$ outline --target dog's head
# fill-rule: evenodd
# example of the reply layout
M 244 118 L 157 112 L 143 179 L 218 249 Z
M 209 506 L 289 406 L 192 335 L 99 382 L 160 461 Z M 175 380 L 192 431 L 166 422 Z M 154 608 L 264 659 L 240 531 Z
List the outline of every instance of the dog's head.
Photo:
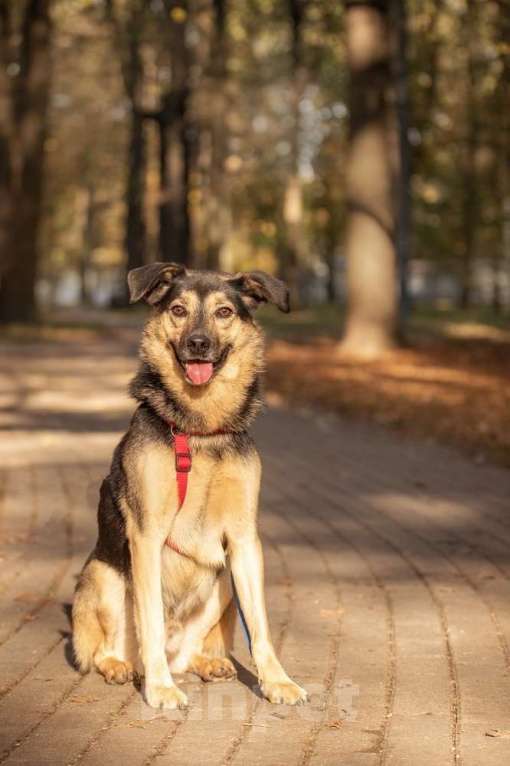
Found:
M 149 323 L 151 328 L 150 335 L 157 340 L 159 359 L 163 350 L 173 356 L 178 372 L 187 386 L 207 386 L 222 369 L 231 368 L 228 377 L 232 379 L 234 370 L 242 372 L 241 357 L 245 357 L 245 366 L 250 364 L 250 353 L 258 355 L 260 333 L 253 320 L 253 311 L 262 303 L 273 303 L 282 311 L 289 312 L 289 291 L 283 282 L 263 272 L 257 271 L 232 275 L 213 272 L 189 270 L 178 264 L 161 262 L 147 265 L 130 271 L 128 275 L 131 302 L 142 300 L 156 308 L 154 317 Z

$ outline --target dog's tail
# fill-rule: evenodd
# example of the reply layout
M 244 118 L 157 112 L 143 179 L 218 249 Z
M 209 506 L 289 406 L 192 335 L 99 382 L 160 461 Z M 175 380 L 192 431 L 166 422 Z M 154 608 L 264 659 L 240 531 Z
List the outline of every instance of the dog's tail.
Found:
M 90 671 L 94 662 L 94 657 L 104 642 L 105 634 L 101 624 L 99 611 L 87 596 L 87 587 L 81 589 L 79 585 L 75 597 L 72 613 L 73 637 L 73 650 L 76 667 L 82 674 Z

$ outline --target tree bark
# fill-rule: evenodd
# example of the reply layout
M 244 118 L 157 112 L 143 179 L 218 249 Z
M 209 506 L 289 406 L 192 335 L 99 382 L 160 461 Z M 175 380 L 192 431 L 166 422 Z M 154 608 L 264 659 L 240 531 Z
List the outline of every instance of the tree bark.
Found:
M 393 74 L 394 80 L 396 129 L 398 150 L 395 172 L 395 203 L 396 215 L 395 230 L 396 258 L 398 266 L 399 304 L 399 335 L 402 339 L 405 334 L 405 325 L 410 309 L 410 302 L 408 286 L 408 265 L 411 255 L 412 219 L 411 180 L 411 153 L 409 139 L 410 114 L 407 54 L 408 44 L 407 15 L 406 0 L 392 0 L 392 21 L 394 29 L 394 38 Z
M 186 113 L 188 97 L 187 87 L 179 91 L 174 90 L 168 94 L 158 122 L 160 139 L 160 157 L 159 252 L 161 260 L 190 264 L 190 244 L 189 177 L 190 156 L 191 150 Z
M 345 247 L 347 267 L 348 308 L 345 334 L 342 345 L 343 350 L 367 357 L 374 357 L 395 345 L 397 331 L 398 303 L 391 160 L 389 146 L 390 116 L 388 93 L 391 83 L 391 61 L 388 22 L 389 2 L 346 2 L 347 48 L 351 78 L 350 85 L 350 141 L 346 182 L 348 216 Z
M 125 246 L 127 258 L 126 271 L 144 265 L 145 261 L 146 241 L 146 228 L 144 211 L 145 189 L 146 156 L 144 126 L 144 118 L 136 108 L 132 110 L 131 118 L 128 163 L 128 174 L 126 192 L 127 211 L 126 216 Z
M 462 217 L 463 250 L 461 265 L 461 290 L 459 300 L 459 304 L 462 309 L 468 309 L 472 302 L 472 275 L 476 244 L 476 234 L 478 226 L 479 211 L 476 163 L 476 152 L 479 141 L 478 119 L 476 97 L 476 80 L 474 42 L 476 32 L 476 9 L 474 3 L 466 3 L 466 15 L 463 25 L 465 32 L 465 43 L 467 59 L 466 66 L 466 108 L 465 121 L 467 133 L 464 149 L 462 174 L 463 180 L 461 213 Z
M 306 81 L 306 72 L 303 57 L 303 27 L 307 0 L 288 0 L 291 25 L 291 62 L 292 66 L 291 85 L 291 105 L 292 123 L 290 141 L 290 171 L 285 191 L 283 207 L 283 218 L 285 226 L 285 244 L 281 254 L 280 273 L 289 286 L 295 302 L 298 298 L 298 284 L 299 268 L 303 261 L 305 245 L 303 227 L 303 198 L 302 185 L 299 171 L 301 122 L 300 113 L 300 106 L 304 93 Z
M 146 255 L 145 189 L 146 169 L 146 145 L 144 125 L 144 114 L 142 108 L 142 94 L 144 75 L 143 61 L 140 50 L 141 35 L 143 27 L 145 10 L 143 0 L 137 0 L 129 5 L 127 18 L 124 25 L 119 19 L 113 0 L 107 0 L 106 9 L 116 42 L 125 92 L 130 104 L 130 119 L 126 185 L 125 192 L 126 209 L 124 243 L 126 255 L 125 273 L 144 264 Z M 127 279 L 123 279 L 121 301 L 125 304 L 129 304 L 129 295 L 127 287 Z
M 332 305 L 336 304 L 338 300 L 336 258 L 336 242 L 332 242 L 325 258 L 325 262 L 327 267 L 327 277 L 326 288 L 327 302 Z
M 143 64 L 140 52 L 140 39 L 143 20 L 143 6 L 136 6 L 131 12 L 127 27 L 128 41 L 128 56 L 126 64 L 126 88 L 131 105 L 130 135 L 128 161 L 128 174 L 126 186 L 126 217 L 125 246 L 127 257 L 126 272 L 143 265 L 145 261 L 146 237 L 146 230 L 144 210 L 146 162 L 146 152 L 143 114 L 141 110 L 141 93 L 143 85 Z
M 82 246 L 79 261 L 80 293 L 80 303 L 84 306 L 92 304 L 88 281 L 88 277 L 90 270 L 92 252 L 96 244 L 96 235 L 95 237 L 97 206 L 94 189 L 92 186 L 88 186 L 83 193 L 83 217 Z
M 51 0 L 28 0 L 23 19 L 19 52 L 19 69 L 16 86 L 10 95 L 13 130 L 7 140 L 2 135 L 2 152 L 7 146 L 12 164 L 2 175 L 2 197 L 8 194 L 9 221 L 3 220 L 5 213 L 1 215 L 4 228 L 0 237 L 3 245 L 2 260 L 5 265 L 0 280 L 0 321 L 32 321 L 36 313 L 35 288 L 38 260 L 38 238 L 41 215 L 44 163 L 44 146 L 47 130 L 47 113 L 50 85 L 52 26 L 50 16 Z M 1 95 L 4 112 L 9 96 Z M 2 8 L 4 22 L 6 17 Z
M 496 186 L 500 202 L 500 247 L 495 250 L 496 261 L 494 272 L 493 295 L 493 308 L 496 313 L 502 313 L 504 300 L 502 285 L 504 278 L 510 276 L 510 87 L 510 51 L 507 46 L 510 38 L 510 6 L 508 2 L 500 2 L 497 20 L 499 36 L 501 69 L 498 86 L 496 92 L 496 113 L 499 117 L 496 121 L 496 127 L 501 143 L 500 150 L 496 156 L 497 168 Z
M 11 216 L 11 209 L 12 159 L 10 150 L 13 130 L 13 102 L 11 90 L 11 83 L 7 71 L 10 60 L 12 29 L 11 13 L 13 8 L 9 4 L 9 0 L 0 0 L 0 290 L 3 275 L 6 271 L 9 252 L 9 232 Z
M 160 224 L 159 241 L 159 257 L 165 261 L 174 261 L 190 265 L 192 258 L 191 235 L 191 219 L 189 198 L 193 135 L 190 113 L 191 85 L 190 70 L 190 54 L 187 41 L 187 26 L 189 22 L 189 2 L 182 2 L 177 6 L 173 0 L 165 0 L 165 7 L 169 16 L 167 36 L 171 60 L 172 77 L 171 88 L 163 97 L 162 108 L 158 117 L 160 141 L 160 192 L 159 215 Z
M 226 32 L 227 0 L 212 0 L 212 8 L 214 21 L 209 65 L 211 86 L 210 99 L 210 138 L 208 174 L 207 213 L 207 243 L 205 263 L 207 269 L 216 270 L 221 268 L 221 255 L 230 226 L 228 203 L 227 198 L 225 168 L 226 147 L 225 116 L 227 112 L 227 102 L 226 93 L 228 73 L 228 48 Z

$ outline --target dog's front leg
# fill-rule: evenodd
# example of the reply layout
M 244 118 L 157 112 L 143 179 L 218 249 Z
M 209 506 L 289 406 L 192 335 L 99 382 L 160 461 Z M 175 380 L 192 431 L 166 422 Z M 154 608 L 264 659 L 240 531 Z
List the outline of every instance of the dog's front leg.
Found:
M 174 683 L 169 669 L 165 651 L 166 640 L 161 585 L 161 553 L 162 543 L 158 536 L 136 533 L 130 543 L 132 567 L 132 575 L 135 615 L 140 651 L 145 673 L 145 697 L 148 704 L 156 708 L 174 709 L 187 706 L 187 697 Z
M 271 703 L 299 704 L 307 700 L 307 692 L 288 677 L 276 656 L 270 636 L 264 597 L 264 571 L 261 545 L 257 533 L 253 532 L 249 537 L 233 542 L 230 547 L 231 564 L 234 580 L 250 635 L 253 658 L 257 669 L 261 691 Z

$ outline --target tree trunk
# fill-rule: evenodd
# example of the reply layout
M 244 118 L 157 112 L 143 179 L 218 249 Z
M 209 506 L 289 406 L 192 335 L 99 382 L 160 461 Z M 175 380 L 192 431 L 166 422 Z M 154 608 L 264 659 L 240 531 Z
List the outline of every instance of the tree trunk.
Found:
M 336 257 L 334 246 L 327 252 L 325 260 L 328 271 L 326 288 L 327 292 L 327 301 L 331 304 L 335 304 L 337 300 L 336 277 L 336 272 L 335 263 Z
M 288 0 L 291 23 L 291 59 L 292 69 L 291 92 L 291 105 L 292 123 L 290 141 L 291 148 L 290 157 L 291 166 L 284 197 L 283 210 L 283 218 L 285 226 L 285 245 L 282 251 L 282 260 L 280 266 L 280 274 L 289 286 L 295 302 L 298 298 L 298 288 L 299 268 L 303 261 L 305 247 L 303 227 L 303 198 L 302 185 L 299 170 L 301 121 L 300 114 L 300 106 L 304 93 L 306 81 L 306 72 L 303 59 L 303 26 L 307 0 Z
M 91 256 L 96 243 L 95 231 L 96 227 L 96 217 L 97 209 L 94 188 L 90 186 L 83 191 L 83 220 L 82 245 L 79 263 L 80 289 L 80 303 L 85 306 L 91 304 L 91 298 L 88 286 L 88 275 L 90 270 Z
M 224 166 L 226 154 L 227 139 L 225 129 L 225 116 L 228 108 L 226 94 L 228 71 L 228 48 L 226 36 L 226 24 L 227 4 L 226 0 L 213 0 L 212 5 L 214 20 L 209 66 L 210 70 L 211 88 L 209 105 L 210 113 L 210 143 L 208 168 L 209 174 L 209 186 L 206 200 L 207 210 L 207 242 L 205 262 L 206 268 L 213 270 L 221 269 L 221 255 L 230 227 L 230 220 L 227 196 L 225 170 Z
M 190 138 L 186 114 L 188 95 L 187 88 L 178 92 L 174 90 L 168 95 L 159 120 L 160 148 L 160 193 L 159 216 L 160 223 L 159 240 L 159 251 L 161 260 L 190 264 L 190 224 L 189 197 Z
M 395 229 L 396 258 L 398 266 L 399 300 L 399 334 L 402 339 L 405 333 L 405 324 L 410 308 L 408 285 L 408 265 L 411 254 L 411 154 L 409 140 L 409 102 L 407 52 L 407 12 L 405 0 L 392 0 L 392 18 L 395 39 L 394 43 L 393 70 L 395 85 L 395 102 L 398 152 L 395 173 L 395 202 L 396 216 Z
M 502 162 L 500 169 L 502 177 L 500 181 L 501 187 L 501 231 L 499 259 L 497 278 L 494 289 L 498 297 L 497 306 L 497 313 L 501 312 L 503 304 L 502 291 L 501 285 L 505 274 L 507 278 L 510 274 L 510 173 L 508 169 L 510 161 L 510 152 L 507 148 L 506 155 L 508 157 L 506 167 Z
M 335 219 L 335 214 L 331 212 L 325 225 L 323 239 L 323 260 L 327 268 L 327 274 L 326 291 L 328 303 L 333 305 L 337 303 L 339 297 L 337 287 L 337 254 L 339 238 L 338 237 L 338 225 Z M 326 199 L 331 200 L 328 207 L 338 204 L 334 191 L 338 180 L 337 176 L 331 178 L 329 174 L 324 174 L 323 179 Z
M 145 261 L 146 237 L 146 230 L 144 210 L 145 188 L 146 156 L 144 125 L 144 118 L 136 107 L 132 111 L 131 117 L 126 198 L 127 205 L 126 220 L 125 245 L 127 257 L 126 271 L 144 265 Z
M 127 54 L 124 67 L 126 91 L 130 100 L 131 110 L 129 149 L 128 160 L 128 173 L 126 187 L 126 212 L 125 245 L 127 258 L 126 273 L 133 269 L 141 266 L 145 263 L 146 232 L 144 204 L 145 200 L 146 152 L 144 124 L 144 119 L 141 108 L 144 72 L 140 48 L 140 43 L 144 11 L 143 4 L 133 6 L 128 20 L 127 29 Z M 128 303 L 127 281 L 125 281 L 126 301 Z
M 146 247 L 145 200 L 146 146 L 144 126 L 144 115 L 141 104 L 144 78 L 144 70 L 140 47 L 146 9 L 143 1 L 133 2 L 127 9 L 128 14 L 124 25 L 121 21 L 113 0 L 106 0 L 106 13 L 112 28 L 118 52 L 125 91 L 130 105 L 130 122 L 125 195 L 126 207 L 124 246 L 126 254 L 125 273 L 144 264 Z M 126 278 L 121 285 L 121 302 L 127 305 L 130 301 Z
M 501 68 L 496 96 L 496 106 L 498 117 L 495 126 L 501 141 L 501 150 L 496 158 L 497 166 L 497 187 L 500 204 L 500 247 L 496 250 L 498 263 L 494 276 L 493 295 L 493 307 L 496 313 L 501 313 L 503 306 L 502 284 L 505 278 L 510 278 L 510 91 L 509 87 L 510 77 L 510 52 L 508 48 L 508 41 L 510 37 L 510 5 L 502 2 L 499 7 L 498 25 Z
M 47 109 L 49 97 L 51 60 L 50 51 L 52 25 L 50 17 L 51 0 L 29 0 L 26 6 L 21 32 L 20 55 L 17 87 L 13 95 L 13 116 L 14 130 L 10 138 L 9 147 L 12 164 L 9 187 L 10 209 L 9 232 L 3 255 L 6 265 L 0 286 L 0 321 L 32 321 L 35 315 L 35 287 L 38 257 L 38 237 L 40 220 L 43 183 L 44 145 L 47 129 Z
M 190 52 L 188 48 L 187 36 L 190 13 L 189 3 L 185 0 L 177 7 L 172 0 L 165 0 L 165 5 L 169 18 L 167 32 L 172 74 L 171 88 L 163 97 L 162 108 L 158 117 L 160 141 L 160 192 L 159 215 L 160 222 L 159 245 L 159 257 L 165 261 L 173 261 L 190 264 L 192 258 L 191 247 L 191 227 L 189 198 L 190 186 L 190 172 L 192 149 L 192 128 L 190 118 L 191 85 L 190 70 Z
M 7 69 L 10 59 L 12 28 L 11 16 L 12 8 L 9 4 L 9 0 L 0 0 L 0 140 L 0 290 L 2 283 L 3 276 L 7 268 L 7 261 L 9 254 L 9 236 L 11 213 L 12 158 L 10 148 L 13 130 L 13 100 L 11 96 L 11 84 Z
M 459 304 L 462 309 L 468 309 L 472 302 L 472 280 L 473 262 L 475 255 L 479 208 L 476 163 L 476 152 L 479 142 L 478 117 L 476 99 L 476 80 L 474 43 L 477 32 L 475 3 L 466 3 L 466 17 L 463 24 L 465 32 L 465 43 L 467 59 L 466 66 L 466 111 L 465 120 L 467 135 L 464 148 L 462 173 L 463 179 L 461 216 L 462 216 L 463 249 L 461 267 L 461 288 Z
M 388 91 L 391 84 L 390 49 L 388 23 L 388 2 L 348 2 L 346 15 L 348 60 L 351 74 L 350 91 L 350 142 L 346 182 L 348 216 L 345 247 L 347 266 L 348 309 L 345 336 L 341 347 L 346 351 L 368 357 L 375 356 L 392 347 L 396 340 L 398 310 L 396 257 L 393 231 L 394 224 L 391 164 L 389 146 L 389 122 Z

